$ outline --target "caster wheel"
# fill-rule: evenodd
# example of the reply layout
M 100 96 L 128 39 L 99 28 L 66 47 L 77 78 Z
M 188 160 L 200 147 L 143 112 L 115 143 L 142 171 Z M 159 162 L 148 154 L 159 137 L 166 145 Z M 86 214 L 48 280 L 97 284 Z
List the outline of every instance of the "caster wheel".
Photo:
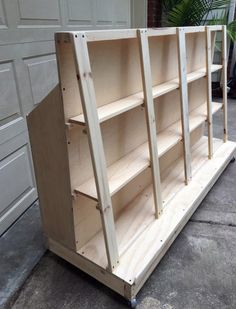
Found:
M 235 161 L 235 157 L 232 157 L 232 160 L 231 158 L 230 163 L 234 163 Z
M 128 302 L 129 307 L 132 308 L 136 308 L 137 304 L 137 302 L 136 298 L 134 298 L 129 301 Z

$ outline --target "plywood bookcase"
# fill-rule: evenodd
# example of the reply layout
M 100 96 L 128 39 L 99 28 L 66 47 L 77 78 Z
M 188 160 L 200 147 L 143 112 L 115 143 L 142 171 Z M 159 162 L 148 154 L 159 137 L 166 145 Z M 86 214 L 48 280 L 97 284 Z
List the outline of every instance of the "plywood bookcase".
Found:
M 55 38 L 61 89 L 54 89 L 48 96 L 28 117 L 28 123 L 44 228 L 48 241 L 49 249 L 105 284 L 129 300 L 133 300 L 144 283 L 233 156 L 235 144 L 227 140 L 226 38 L 225 26 L 95 31 L 56 33 Z M 223 79 L 223 103 L 212 102 L 211 89 L 211 74 L 222 69 Z M 222 64 L 212 64 L 216 30 L 222 32 Z M 222 139 L 213 138 L 212 115 L 218 111 L 222 112 Z M 207 137 L 203 134 L 206 125 Z

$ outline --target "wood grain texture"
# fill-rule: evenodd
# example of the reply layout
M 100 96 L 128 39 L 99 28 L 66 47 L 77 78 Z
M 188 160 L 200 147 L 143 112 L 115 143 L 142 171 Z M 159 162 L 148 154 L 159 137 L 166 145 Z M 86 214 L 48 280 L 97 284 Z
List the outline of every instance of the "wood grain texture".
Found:
M 94 172 L 97 193 L 98 195 L 98 206 L 100 210 L 104 236 L 109 270 L 113 271 L 119 262 L 119 258 L 115 230 L 113 213 L 111 197 L 109 191 L 109 186 L 107 177 L 105 157 L 101 134 L 97 112 L 96 107 L 96 98 L 91 71 L 90 62 L 85 35 L 81 33 L 73 37 L 74 43 L 75 60 L 76 64 L 78 82 L 80 90 L 82 104 L 88 131 L 88 137 L 90 148 Z
M 178 48 L 179 70 L 180 87 L 181 105 L 181 123 L 182 127 L 183 145 L 184 157 L 185 183 L 188 184 L 191 179 L 192 175 L 191 168 L 191 161 L 190 144 L 189 121 L 188 115 L 189 113 L 188 98 L 187 75 L 186 49 L 186 42 L 185 33 L 183 28 L 177 28 L 178 44 Z
M 71 189 L 70 185 L 69 166 L 67 148 L 67 143 L 65 131 L 63 111 L 62 103 L 58 86 L 44 100 L 44 101 L 27 116 L 27 121 L 33 158 L 37 184 L 44 231 L 47 237 L 51 237 L 71 249 L 75 249 L 74 221 L 72 208 L 73 208 Z
M 224 142 L 226 142 L 228 138 L 228 133 L 227 114 L 228 111 L 227 106 L 227 31 L 226 26 L 222 26 L 222 64 L 223 68 L 222 73 L 222 80 L 223 98 L 223 103 L 224 121 Z
M 154 108 L 154 104 L 152 90 L 152 79 L 150 62 L 149 47 L 148 39 L 146 30 L 138 30 L 139 46 L 141 67 L 143 88 L 144 96 L 144 107 L 145 111 L 146 121 L 148 136 L 148 146 L 149 150 L 150 164 L 152 176 L 153 192 L 153 196 L 155 208 L 155 216 L 157 220 L 162 211 L 162 198 L 160 176 L 160 172 L 158 152 L 158 147 L 156 129 L 156 121 Z
M 206 58 L 207 78 L 207 119 L 208 139 L 208 155 L 209 159 L 211 159 L 213 155 L 213 134 L 212 113 L 212 76 L 211 72 L 212 56 L 212 44 L 211 31 L 209 27 L 207 25 L 206 30 Z

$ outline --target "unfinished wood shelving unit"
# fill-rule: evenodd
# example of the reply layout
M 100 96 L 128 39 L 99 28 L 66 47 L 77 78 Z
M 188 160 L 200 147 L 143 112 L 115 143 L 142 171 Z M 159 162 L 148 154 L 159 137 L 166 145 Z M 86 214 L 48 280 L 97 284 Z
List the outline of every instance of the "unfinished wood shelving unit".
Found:
M 28 123 L 45 233 L 48 238 L 49 249 L 114 290 L 135 304 L 135 296 L 233 156 L 236 144 L 227 140 L 226 37 L 225 26 L 96 31 L 57 33 L 55 37 L 60 81 L 60 93 L 56 88 L 28 117 Z M 211 91 L 211 73 L 222 69 L 223 79 L 223 103 L 212 102 Z M 222 65 L 212 63 L 216 31 L 222 31 Z M 220 110 L 223 115 L 222 128 L 222 140 L 213 138 L 212 115 Z M 206 124 L 208 136 L 203 135 Z

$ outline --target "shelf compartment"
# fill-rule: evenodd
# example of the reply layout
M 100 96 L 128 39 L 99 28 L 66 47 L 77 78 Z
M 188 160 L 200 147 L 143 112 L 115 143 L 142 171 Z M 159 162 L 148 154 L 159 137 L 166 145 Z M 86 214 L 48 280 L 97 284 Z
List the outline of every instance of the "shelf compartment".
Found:
M 98 117 L 100 122 L 101 123 L 116 116 L 132 109 L 143 104 L 144 103 L 143 92 L 138 93 L 134 94 L 127 97 L 108 104 L 102 106 L 97 109 L 98 113 Z M 179 88 L 179 78 L 172 80 L 153 87 L 153 98 L 156 98 L 169 92 Z M 206 71 L 205 67 L 195 71 L 187 74 L 187 82 L 189 83 L 194 81 L 205 76 L 206 75 Z M 79 125 L 85 125 L 85 121 L 84 114 L 80 114 L 80 115 L 70 118 L 69 122 Z M 216 72 L 222 68 L 222 65 L 212 65 L 212 72 Z
M 166 223 L 162 223 L 165 217 L 166 212 L 174 211 L 177 206 L 178 205 L 174 202 L 179 192 L 191 186 L 192 181 L 187 187 L 184 183 L 183 156 L 170 165 L 171 166 L 162 174 L 162 195 L 165 200 L 163 213 L 160 219 L 155 220 L 155 212 L 152 194 L 152 185 L 150 185 L 135 198 L 132 202 L 125 206 L 118 217 L 115 222 L 117 239 L 119 250 L 121 265 L 122 263 L 122 256 L 133 247 L 131 250 L 135 251 L 134 244 L 141 235 L 147 233 L 152 224 L 158 224 L 171 225 L 173 220 L 176 219 L 171 214 Z M 100 231 L 85 245 L 78 252 L 90 260 L 95 262 L 104 268 L 107 266 L 106 255 L 102 231 Z M 208 140 L 204 135 L 192 148 L 192 170 L 195 177 L 194 179 L 197 179 L 197 174 L 205 174 L 205 169 L 203 166 L 206 164 L 212 164 L 212 160 L 208 160 L 207 150 Z M 214 147 L 216 155 L 221 147 L 226 147 L 222 140 L 217 139 L 213 139 Z M 165 235 L 164 231 L 160 229 L 161 230 L 156 232 L 156 237 L 162 239 L 160 235 Z M 121 271 L 118 267 L 117 271 L 122 278 Z M 202 187 L 202 181 L 197 184 Z M 208 177 L 206 172 L 204 179 Z M 124 263 L 125 264 L 128 268 L 129 263 Z M 173 209 L 169 210 L 170 205 Z M 137 265 L 135 263 L 131 265 Z
M 195 71 L 187 74 L 187 82 L 190 83 L 205 76 L 206 76 L 206 68 L 202 68 L 200 69 Z M 213 73 L 218 71 L 222 69 L 222 65 L 212 64 L 211 67 L 211 72 Z
M 148 142 L 146 142 L 111 165 L 107 169 L 110 193 L 112 197 L 116 193 L 128 183 L 147 168 L 148 168 L 150 164 L 149 157 L 149 153 Z M 180 142 L 182 138 L 181 129 L 181 121 L 178 121 L 166 129 L 158 133 L 158 153 L 160 157 L 179 142 Z M 193 110 L 190 114 L 190 132 L 191 132 L 206 120 L 207 110 L 206 103 Z M 95 182 L 94 178 L 92 178 L 87 181 L 74 189 L 76 193 L 81 194 L 90 198 L 97 201 L 97 194 Z M 212 102 L 212 112 L 215 113 L 222 107 L 221 103 Z
M 192 111 L 191 111 L 189 119 L 189 128 L 190 132 L 194 131 L 197 127 L 207 119 L 207 107 L 206 103 L 205 103 L 196 108 Z M 181 135 L 182 133 L 181 121 L 177 121 L 179 122 L 176 122 L 172 125 L 168 127 L 168 130 L 172 132 L 177 136 Z M 212 102 L 212 114 L 214 114 L 221 109 L 222 109 L 222 103 L 214 102 Z

